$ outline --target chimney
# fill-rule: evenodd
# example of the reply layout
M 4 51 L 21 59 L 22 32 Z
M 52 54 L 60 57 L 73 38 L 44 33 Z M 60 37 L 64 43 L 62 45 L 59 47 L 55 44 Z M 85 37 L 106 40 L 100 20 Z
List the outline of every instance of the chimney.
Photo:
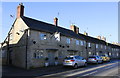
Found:
M 102 40 L 106 41 L 106 39 L 103 35 Z
M 79 34 L 79 29 L 80 28 L 76 27 L 76 33 Z
M 74 25 L 72 25 L 71 24 L 70 29 L 77 34 L 79 33 L 79 28 Z
M 58 18 L 56 16 L 54 19 L 54 25 L 57 26 L 58 26 Z
M 84 32 L 84 35 L 88 36 L 88 33 L 86 32 Z
M 24 8 L 23 3 L 22 4 L 21 2 L 17 8 L 17 18 L 21 18 L 19 17 L 24 16 Z
M 101 40 L 101 36 L 97 36 L 97 38 Z

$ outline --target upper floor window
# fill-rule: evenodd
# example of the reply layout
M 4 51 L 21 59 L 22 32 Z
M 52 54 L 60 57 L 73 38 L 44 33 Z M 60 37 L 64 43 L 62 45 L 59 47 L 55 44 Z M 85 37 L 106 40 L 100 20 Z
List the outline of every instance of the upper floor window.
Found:
M 76 45 L 79 45 L 79 40 L 76 40 Z
M 91 47 L 91 43 L 89 41 L 88 46 L 89 47 Z
M 105 48 L 106 50 L 106 45 Z
M 40 39 L 42 40 L 46 40 L 47 39 L 46 34 L 42 33 L 40 35 Z
M 86 41 L 84 41 L 84 45 L 86 45 Z
M 66 41 L 67 44 L 70 44 L 70 38 L 67 38 Z
M 112 50 L 113 52 L 113 47 Z
M 82 47 L 84 45 L 84 41 L 81 40 L 80 43 Z
M 96 48 L 98 48 L 98 44 L 96 44 Z
M 101 43 L 101 48 L 103 48 L 103 45 Z

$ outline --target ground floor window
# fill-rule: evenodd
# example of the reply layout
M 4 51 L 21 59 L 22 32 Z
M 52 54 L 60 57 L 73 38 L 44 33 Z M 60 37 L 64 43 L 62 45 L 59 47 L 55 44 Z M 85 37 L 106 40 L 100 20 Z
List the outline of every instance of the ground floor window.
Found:
M 34 54 L 33 52 L 33 57 L 36 59 L 43 58 L 43 50 L 35 50 Z
M 119 53 L 117 53 L 117 58 L 119 55 Z
M 99 52 L 96 52 L 96 55 L 99 55 Z
M 92 52 L 89 52 L 89 56 L 92 55 Z

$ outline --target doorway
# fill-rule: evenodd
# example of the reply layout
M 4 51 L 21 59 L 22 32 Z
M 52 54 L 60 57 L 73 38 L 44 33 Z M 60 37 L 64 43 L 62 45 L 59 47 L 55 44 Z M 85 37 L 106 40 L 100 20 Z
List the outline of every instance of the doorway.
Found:
M 48 54 L 49 61 L 48 59 L 49 62 L 49 65 L 55 65 L 55 53 L 57 52 L 53 51 L 49 51 Z

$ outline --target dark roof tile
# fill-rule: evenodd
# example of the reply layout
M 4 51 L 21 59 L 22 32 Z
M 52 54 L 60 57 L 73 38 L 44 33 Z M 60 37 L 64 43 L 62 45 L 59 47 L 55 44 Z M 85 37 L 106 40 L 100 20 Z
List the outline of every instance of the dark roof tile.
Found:
M 47 23 L 40 21 L 30 18 L 23 16 L 21 17 L 26 24 L 30 29 L 39 30 L 40 31 L 52 33 L 59 32 L 63 35 L 74 38 L 85 40 L 89 42 L 100 44 L 102 44 L 106 45 L 107 43 L 105 41 L 97 39 L 98 38 L 95 38 L 88 36 L 85 35 L 80 33 L 78 34 L 77 34 L 71 30 L 67 29 L 57 26 L 56 26 L 52 24 Z M 109 43 L 109 45 L 113 46 L 113 45 Z
M 56 26 L 52 24 L 50 24 L 40 21 L 30 18 L 23 16 L 21 17 L 28 27 L 30 27 L 30 29 L 38 30 L 51 33 L 59 32 L 63 35 L 70 37 L 76 38 L 79 39 L 83 39 L 81 40 L 85 39 L 74 32 L 70 30 L 57 26 Z

